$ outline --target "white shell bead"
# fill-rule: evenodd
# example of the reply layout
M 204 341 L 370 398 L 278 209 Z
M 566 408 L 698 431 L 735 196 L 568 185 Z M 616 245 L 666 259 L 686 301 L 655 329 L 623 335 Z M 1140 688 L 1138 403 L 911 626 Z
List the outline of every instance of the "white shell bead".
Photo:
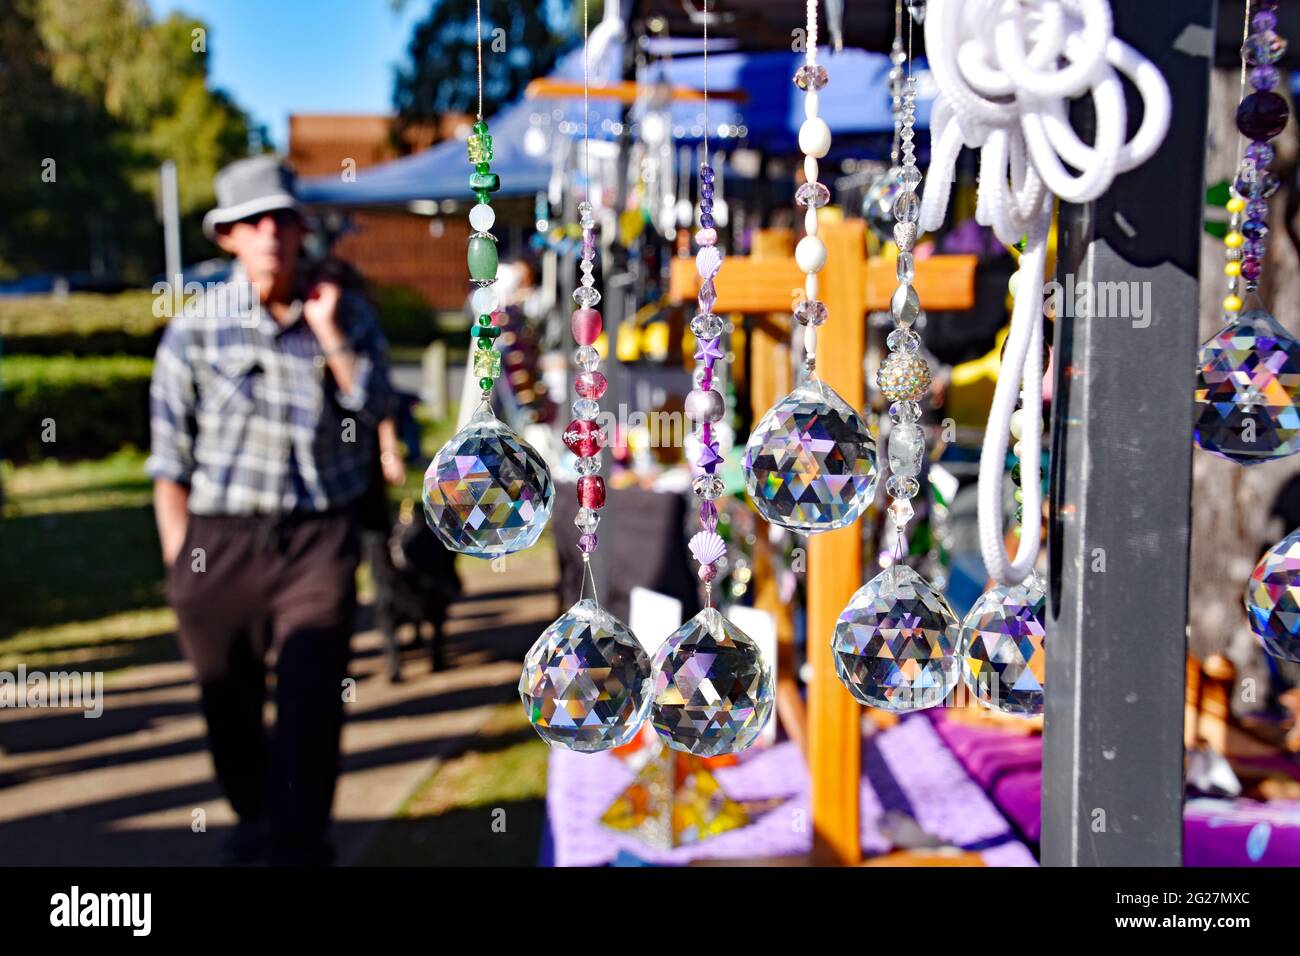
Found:
M 809 236 L 818 234 L 818 218 L 816 208 L 809 208 L 805 214 L 805 230 Z
M 816 118 L 819 114 L 819 94 L 815 91 L 811 90 L 805 93 L 804 107 L 805 111 L 805 117 L 809 119 Z
M 806 181 L 813 182 L 818 180 L 819 170 L 819 165 L 817 159 L 811 156 L 806 156 L 804 160 L 804 169 Z
M 800 149 L 808 156 L 818 158 L 824 157 L 829 151 L 831 143 L 831 134 L 828 124 L 818 116 L 805 120 L 800 129 L 798 139 Z
M 804 328 L 804 345 L 805 353 L 810 357 L 815 356 L 817 345 L 817 335 L 814 326 L 810 324 Z
M 827 250 L 824 244 L 818 237 L 809 235 L 802 238 L 796 246 L 795 254 L 796 262 L 801 270 L 806 273 L 815 273 L 823 267 L 827 258 Z
M 805 281 L 805 290 L 806 298 L 813 300 L 818 299 L 819 289 L 819 281 L 816 274 L 807 274 Z

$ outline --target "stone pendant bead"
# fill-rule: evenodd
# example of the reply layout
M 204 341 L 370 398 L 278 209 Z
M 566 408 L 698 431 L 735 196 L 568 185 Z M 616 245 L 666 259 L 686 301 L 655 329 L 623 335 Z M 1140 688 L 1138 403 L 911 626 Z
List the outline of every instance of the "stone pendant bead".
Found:
M 471 278 L 480 281 L 492 280 L 496 278 L 499 263 L 497 245 L 492 239 L 484 235 L 475 235 L 470 238 L 467 249 L 467 263 Z

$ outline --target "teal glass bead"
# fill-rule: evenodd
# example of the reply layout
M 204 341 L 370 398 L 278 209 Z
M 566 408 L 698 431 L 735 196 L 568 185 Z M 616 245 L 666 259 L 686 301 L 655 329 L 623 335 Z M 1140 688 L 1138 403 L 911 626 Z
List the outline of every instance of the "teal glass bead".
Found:
M 496 244 L 493 240 L 485 236 L 470 236 L 467 251 L 467 262 L 471 278 L 480 281 L 488 281 L 496 277 L 499 262 Z
M 494 173 L 477 171 L 470 176 L 469 181 L 470 188 L 476 192 L 481 190 L 489 192 L 496 192 L 500 187 L 499 176 Z

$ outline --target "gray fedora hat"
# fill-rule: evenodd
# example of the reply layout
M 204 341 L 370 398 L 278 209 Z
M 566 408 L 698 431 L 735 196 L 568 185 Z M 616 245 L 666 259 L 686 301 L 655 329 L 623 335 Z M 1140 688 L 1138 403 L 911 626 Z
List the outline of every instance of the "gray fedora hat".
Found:
M 213 179 L 218 206 L 206 214 L 203 221 L 203 230 L 209 239 L 215 239 L 216 226 L 237 221 L 255 215 L 282 209 L 300 211 L 300 205 L 294 195 L 296 180 L 293 170 L 276 155 L 267 153 L 235 161 L 221 169 Z

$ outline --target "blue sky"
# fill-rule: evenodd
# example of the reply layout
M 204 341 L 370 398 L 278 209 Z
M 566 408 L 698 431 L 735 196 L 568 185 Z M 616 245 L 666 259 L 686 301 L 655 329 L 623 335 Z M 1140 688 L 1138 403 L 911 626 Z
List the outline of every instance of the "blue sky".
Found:
M 277 150 L 287 149 L 289 114 L 317 112 L 356 113 L 390 111 L 394 68 L 403 58 L 413 27 L 427 12 L 429 0 L 407 0 L 399 13 L 388 0 L 148 0 L 150 8 L 158 18 L 177 10 L 204 21 L 209 25 L 208 46 L 212 85 L 225 90 L 258 121 L 266 126 Z

